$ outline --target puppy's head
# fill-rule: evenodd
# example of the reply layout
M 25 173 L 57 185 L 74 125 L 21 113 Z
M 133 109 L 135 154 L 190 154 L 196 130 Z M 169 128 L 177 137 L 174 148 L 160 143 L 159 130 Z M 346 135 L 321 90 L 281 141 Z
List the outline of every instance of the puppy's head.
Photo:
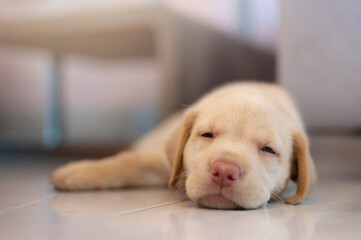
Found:
M 316 177 L 312 160 L 310 156 L 306 137 L 304 133 L 295 127 L 286 112 L 275 104 L 256 94 L 242 94 L 230 93 L 206 99 L 185 113 L 180 131 L 173 170 L 169 185 L 184 188 L 188 197 L 195 202 L 205 207 L 225 209 L 244 208 L 256 208 L 268 202 L 272 196 L 280 194 L 284 189 L 290 177 L 298 183 L 297 195 L 285 201 L 290 204 L 296 203 L 305 197 Z

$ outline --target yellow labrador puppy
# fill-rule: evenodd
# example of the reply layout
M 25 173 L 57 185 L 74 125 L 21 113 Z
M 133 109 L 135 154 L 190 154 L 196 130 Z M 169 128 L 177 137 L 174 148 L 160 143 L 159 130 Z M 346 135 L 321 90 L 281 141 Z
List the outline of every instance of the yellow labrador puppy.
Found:
M 284 90 L 277 86 L 263 83 L 249 83 L 233 83 L 217 89 L 206 96 L 182 113 L 172 117 L 134 144 L 130 150 L 98 161 L 83 161 L 70 163 L 57 169 L 51 176 L 51 181 L 58 190 L 84 190 L 114 188 L 133 186 L 156 186 L 169 184 L 169 187 L 185 190 L 187 197 L 202 206 L 212 208 L 227 209 L 244 208 L 249 209 L 259 207 L 268 202 L 272 196 L 277 196 L 282 193 L 290 179 L 297 183 L 296 194 L 285 201 L 289 204 L 295 204 L 304 198 L 315 183 L 317 178 L 313 161 L 310 155 L 307 137 L 300 117 L 292 101 Z

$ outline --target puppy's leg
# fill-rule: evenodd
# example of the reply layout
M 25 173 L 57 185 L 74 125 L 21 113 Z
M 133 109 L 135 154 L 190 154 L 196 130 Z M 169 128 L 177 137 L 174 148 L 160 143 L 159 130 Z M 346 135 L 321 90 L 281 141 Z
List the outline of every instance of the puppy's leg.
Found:
M 166 186 L 168 181 L 171 169 L 167 161 L 166 160 L 164 151 L 160 150 L 159 151 L 149 152 L 124 152 L 114 156 L 97 161 L 91 161 L 85 160 L 77 162 L 72 162 L 60 167 L 53 172 L 51 176 L 51 182 L 57 189 L 66 190 L 88 190 L 95 189 L 116 188 L 132 186 Z

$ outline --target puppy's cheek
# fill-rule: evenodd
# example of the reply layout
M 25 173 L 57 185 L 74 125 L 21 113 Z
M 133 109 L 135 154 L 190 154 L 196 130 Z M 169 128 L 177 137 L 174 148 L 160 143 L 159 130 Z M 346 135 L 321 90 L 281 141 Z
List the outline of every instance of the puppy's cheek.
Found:
M 273 193 L 280 194 L 284 189 L 290 177 L 289 165 L 283 164 L 285 165 L 279 165 L 277 166 L 277 170 L 272 172 L 268 171 L 263 174 L 263 182 L 269 190 L 273 192 Z
M 207 194 L 208 187 L 207 187 L 210 182 L 210 181 L 204 173 L 193 172 L 188 175 L 185 185 L 186 191 L 188 198 L 195 202 L 200 198 Z
M 272 173 L 278 172 L 276 171 L 278 170 L 280 166 L 278 162 L 272 159 L 270 161 L 264 164 L 265 168 L 266 168 L 267 172 Z
M 269 200 L 271 196 L 269 191 L 265 185 L 263 184 L 258 185 L 260 186 L 256 186 L 252 187 L 253 191 L 246 193 L 248 194 L 243 194 L 247 196 L 239 199 L 236 199 L 237 204 L 238 204 L 244 208 L 249 209 L 253 209 L 258 208 L 266 204 Z M 241 197 L 242 195 L 242 194 L 240 194 Z

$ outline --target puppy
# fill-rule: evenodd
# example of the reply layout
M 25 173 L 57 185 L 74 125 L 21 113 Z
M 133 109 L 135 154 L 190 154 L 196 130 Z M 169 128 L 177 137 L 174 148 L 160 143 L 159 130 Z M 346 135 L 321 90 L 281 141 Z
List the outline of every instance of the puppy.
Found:
M 316 182 L 317 178 L 313 161 L 310 155 L 308 142 L 302 121 L 292 101 L 285 91 L 276 85 L 261 83 L 242 82 L 227 85 L 215 90 L 184 111 L 171 117 L 158 127 L 135 143 L 130 150 L 98 161 L 83 161 L 70 163 L 55 170 L 51 177 L 52 184 L 59 190 L 85 190 L 115 188 L 134 186 L 160 186 L 168 183 L 169 187 L 184 190 L 189 199 L 205 207 L 223 209 L 252 209 L 262 206 L 272 198 L 281 194 L 290 180 L 297 182 L 296 194 L 286 200 L 286 204 L 295 204 L 304 198 Z

